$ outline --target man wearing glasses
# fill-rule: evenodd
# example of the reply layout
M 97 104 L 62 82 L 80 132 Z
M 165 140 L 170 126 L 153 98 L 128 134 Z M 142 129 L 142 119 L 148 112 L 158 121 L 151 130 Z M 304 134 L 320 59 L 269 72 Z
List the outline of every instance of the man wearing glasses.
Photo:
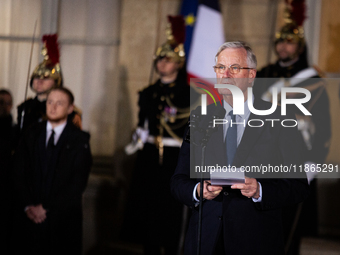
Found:
M 203 190 L 201 246 L 201 254 L 284 254 L 281 215 L 281 209 L 285 205 L 301 202 L 308 196 L 308 184 L 304 173 L 300 174 L 298 179 L 288 173 L 282 178 L 246 172 L 245 177 L 245 182 L 226 186 L 211 185 L 210 180 L 205 180 Z M 248 98 L 247 88 L 252 87 L 256 74 L 256 68 L 257 60 L 251 48 L 244 42 L 237 41 L 224 43 L 217 52 L 215 70 L 218 83 L 233 85 L 237 87 L 242 91 L 244 98 L 244 115 L 233 114 L 233 97 L 231 91 L 225 87 L 217 90 L 223 97 L 223 106 L 227 112 L 224 118 L 228 120 L 228 124 L 219 126 L 216 132 L 212 134 L 205 151 L 205 165 L 234 166 L 238 169 L 242 166 L 252 166 L 269 165 L 273 166 L 300 165 L 300 144 L 296 127 L 285 128 L 280 125 L 272 125 L 268 122 L 260 127 L 253 127 L 235 124 L 246 122 L 251 119 L 276 119 L 281 120 L 285 118 L 293 119 L 295 117 L 290 113 L 286 116 L 281 116 L 279 107 L 273 114 L 265 116 L 256 116 L 248 109 L 248 100 L 253 100 L 254 108 L 260 110 L 270 109 L 271 105 L 257 98 Z M 197 179 L 190 178 L 191 169 L 201 165 L 201 147 L 192 145 L 183 141 L 176 170 L 171 180 L 171 187 L 174 197 L 191 208 L 192 212 L 185 243 L 185 254 L 196 254 L 197 250 L 198 209 L 200 189 L 200 185 Z M 202 124 L 217 107 L 213 104 L 207 107 L 207 115 L 202 117 Z M 197 130 L 190 133 L 190 140 L 197 140 L 201 135 Z

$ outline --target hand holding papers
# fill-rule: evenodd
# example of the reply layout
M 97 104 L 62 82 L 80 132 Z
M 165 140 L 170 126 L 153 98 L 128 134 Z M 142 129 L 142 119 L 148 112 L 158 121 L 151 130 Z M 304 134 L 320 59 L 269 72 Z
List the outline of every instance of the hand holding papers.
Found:
M 235 168 L 229 167 L 231 168 L 223 168 L 223 171 L 210 171 L 210 173 L 211 185 L 215 185 L 224 186 L 238 184 L 245 183 L 245 175 L 243 170 L 242 172 L 240 168 Z

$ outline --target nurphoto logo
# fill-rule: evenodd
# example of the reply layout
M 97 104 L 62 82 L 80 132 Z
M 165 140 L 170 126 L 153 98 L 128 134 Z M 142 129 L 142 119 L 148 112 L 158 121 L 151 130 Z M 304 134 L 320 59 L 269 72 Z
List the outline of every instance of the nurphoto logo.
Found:
M 303 114 L 307 116 L 311 116 L 311 114 L 302 104 L 307 102 L 311 99 L 311 95 L 310 91 L 304 88 L 292 87 L 285 87 L 281 89 L 281 114 L 286 116 L 286 106 L 289 104 L 294 104 L 300 109 Z M 227 84 L 215 84 L 213 88 L 226 88 L 230 90 L 232 94 L 233 100 L 233 114 L 244 115 L 244 97 L 243 93 L 240 88 L 233 85 Z M 249 87 L 247 91 L 248 93 L 248 105 L 249 109 L 253 114 L 263 116 L 269 115 L 273 113 L 276 109 L 278 105 L 278 93 L 277 88 L 273 88 L 272 97 L 272 107 L 267 110 L 258 110 L 254 108 L 253 103 L 252 97 L 253 97 L 252 87 Z M 201 94 L 201 114 L 206 116 L 207 110 L 207 94 Z M 305 94 L 305 98 L 287 98 L 287 93 L 301 93 Z

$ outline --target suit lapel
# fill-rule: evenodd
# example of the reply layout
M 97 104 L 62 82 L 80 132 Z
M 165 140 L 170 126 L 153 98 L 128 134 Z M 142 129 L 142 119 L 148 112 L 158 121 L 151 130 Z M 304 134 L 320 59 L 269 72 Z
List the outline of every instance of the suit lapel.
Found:
M 67 124 L 64 129 L 60 136 L 58 141 L 56 145 L 58 148 L 62 148 L 63 147 L 65 142 L 67 141 L 67 137 L 69 133 L 70 129 L 70 128 L 69 124 Z
M 37 159 L 37 165 L 41 165 L 40 166 L 37 170 L 39 172 L 35 173 L 38 174 L 44 177 L 46 175 L 47 171 L 46 166 L 47 166 L 46 149 L 46 122 L 45 124 L 40 126 L 41 130 L 42 131 L 38 132 L 37 150 L 38 156 L 36 159 Z
M 41 132 L 39 136 L 38 147 L 39 155 L 40 159 L 46 159 L 46 125 L 43 125 L 42 128 Z M 43 160 L 40 160 L 41 163 L 43 163 Z
M 237 166 L 243 165 L 252 149 L 254 145 L 257 141 L 264 130 L 265 129 L 265 125 L 261 127 L 252 127 L 248 126 L 248 122 L 247 121 L 245 130 L 240 143 L 237 149 L 234 161 L 234 165 Z M 254 108 L 259 110 L 263 110 L 266 109 L 264 105 L 262 100 L 255 100 L 254 104 Z M 265 124 L 265 116 L 256 115 L 252 113 L 251 113 L 249 117 L 248 121 L 252 119 L 259 119 L 263 121 Z
M 211 140 L 212 146 L 209 147 L 209 149 L 211 148 L 213 154 L 215 159 L 218 160 L 218 164 L 223 165 L 227 165 L 226 151 L 226 147 L 225 143 L 223 139 L 224 136 L 223 131 L 223 125 L 219 125 L 218 128 L 217 132 L 216 132 L 212 135 Z M 222 140 L 221 138 L 222 136 Z
M 227 164 L 226 151 L 226 147 L 223 139 L 224 135 L 223 131 L 223 125 L 217 125 L 217 131 L 212 134 L 209 141 L 207 145 L 206 158 L 206 165 L 211 159 L 211 164 L 215 165 L 217 163 L 220 165 L 225 165 Z M 212 104 L 208 106 L 208 113 L 206 117 L 207 118 L 209 118 L 209 121 L 212 121 L 212 117 L 211 117 L 216 106 Z M 218 102 L 219 106 L 224 107 L 222 106 L 221 106 Z M 202 122 L 206 122 L 208 121 L 204 121 Z

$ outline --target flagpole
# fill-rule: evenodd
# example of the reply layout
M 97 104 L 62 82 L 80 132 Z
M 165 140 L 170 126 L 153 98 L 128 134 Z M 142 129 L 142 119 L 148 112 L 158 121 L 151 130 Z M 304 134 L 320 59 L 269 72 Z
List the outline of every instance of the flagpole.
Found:
M 21 114 L 20 129 L 21 131 L 23 127 L 23 125 L 26 105 L 27 95 L 28 91 L 29 81 L 31 66 L 33 52 L 35 36 L 37 24 L 37 19 L 35 22 L 34 28 L 31 45 L 30 57 L 29 60 L 28 71 L 26 84 L 25 93 L 24 97 L 23 110 Z
M 268 65 L 271 61 L 272 51 L 272 43 L 274 36 L 276 27 L 277 15 L 277 7 L 278 5 L 277 0 L 273 0 L 271 1 L 271 5 L 268 9 L 268 15 L 272 20 L 274 22 L 270 22 L 271 26 L 270 28 L 269 41 L 270 42 L 269 45 L 267 55 L 267 63 Z M 272 17 L 270 17 L 271 13 L 272 15 Z M 269 71 L 269 69 L 266 70 Z
M 159 0 L 158 3 L 157 14 L 158 12 L 156 23 L 157 24 L 156 33 L 155 47 L 154 51 L 155 53 L 159 45 L 160 37 L 160 31 L 162 16 L 162 12 L 163 0 Z M 149 84 L 152 84 L 153 82 L 153 76 L 155 67 L 154 65 L 154 61 L 152 61 L 151 72 L 150 70 L 149 80 Z

